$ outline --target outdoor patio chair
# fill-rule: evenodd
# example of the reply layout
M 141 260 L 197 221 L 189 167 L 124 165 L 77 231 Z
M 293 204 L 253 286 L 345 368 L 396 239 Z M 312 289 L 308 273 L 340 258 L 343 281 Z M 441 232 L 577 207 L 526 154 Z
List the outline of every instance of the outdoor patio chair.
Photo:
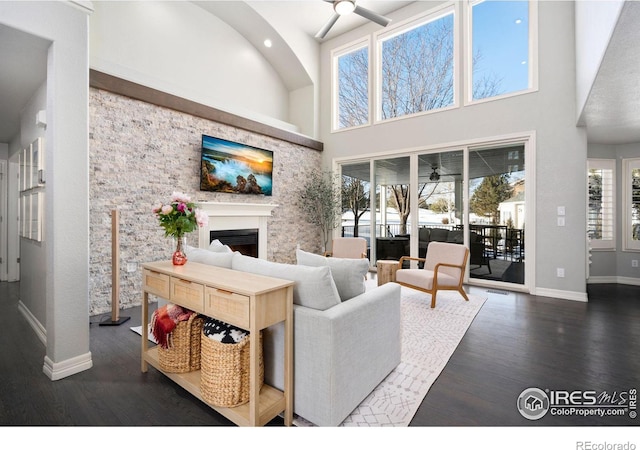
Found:
M 394 280 L 399 284 L 431 294 L 431 308 L 435 308 L 437 292 L 441 290 L 457 290 L 467 302 L 468 297 L 462 286 L 467 262 L 469 255 L 469 250 L 465 245 L 433 241 L 429 243 L 426 258 L 413 258 L 405 255 L 400 259 Z M 403 269 L 403 262 L 412 260 L 425 262 L 423 268 L 409 269 Z

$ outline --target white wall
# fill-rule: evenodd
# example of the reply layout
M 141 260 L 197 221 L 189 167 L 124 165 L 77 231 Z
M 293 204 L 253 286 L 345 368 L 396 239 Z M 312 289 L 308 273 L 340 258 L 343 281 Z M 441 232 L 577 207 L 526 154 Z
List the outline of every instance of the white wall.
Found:
M 49 378 L 56 380 L 92 367 L 89 347 L 88 296 L 88 53 L 88 11 L 77 3 L 57 2 L 7 2 L 0 2 L 0 23 L 43 38 L 52 42 L 47 59 L 46 105 L 47 117 L 45 166 L 47 170 L 45 213 L 45 232 L 46 244 L 44 267 L 35 262 L 21 265 L 21 273 L 46 281 L 45 296 L 46 355 L 42 369 Z
M 149 2 L 133 1 L 115 2 L 97 1 L 90 22 L 90 68 L 213 107 L 278 127 L 298 132 L 298 128 L 288 123 L 289 113 L 288 91 L 275 70 L 249 42 L 223 21 L 190 2 Z
M 42 275 L 47 273 L 46 260 L 46 239 L 40 242 L 20 237 L 20 250 L 21 266 L 26 269 L 21 272 L 20 299 L 39 323 L 46 327 L 47 320 L 46 313 L 46 289 L 47 277 Z M 21 115 L 19 136 L 12 144 L 11 154 L 14 154 L 24 148 L 28 148 L 31 143 L 38 137 L 44 138 L 46 148 L 46 134 L 44 129 L 36 126 L 36 113 L 40 110 L 47 110 L 47 97 L 46 84 L 42 84 L 36 91 L 24 109 Z
M 352 155 L 388 152 L 471 140 L 488 139 L 498 136 L 531 131 L 536 132 L 536 211 L 528 212 L 527 226 L 536 228 L 536 260 L 534 287 L 541 292 L 572 298 L 583 298 L 586 291 L 585 246 L 586 195 L 585 182 L 587 146 L 585 131 L 576 127 L 576 97 L 574 35 L 574 10 L 572 2 L 556 1 L 539 2 L 539 91 L 519 96 L 438 113 L 384 123 L 355 130 L 332 133 L 330 129 L 330 50 L 363 36 L 368 29 L 342 36 L 323 44 L 321 50 L 321 137 L 325 145 L 325 163 L 328 167 L 332 159 Z M 566 206 L 566 226 L 561 228 L 556 225 L 556 206 Z M 410 6 L 412 14 L 417 8 L 431 5 L 423 1 Z M 556 267 L 565 268 L 565 278 L 557 278 Z
M 629 284 L 640 284 L 640 269 L 631 267 L 631 261 L 640 259 L 640 254 L 637 252 L 623 251 L 623 237 L 622 233 L 624 200 L 622 158 L 640 158 L 640 143 L 619 145 L 590 144 L 588 150 L 588 158 L 616 159 L 616 249 L 611 251 L 607 250 L 592 251 L 590 278 L 590 282 L 617 282 Z
M 0 220 L 0 281 L 7 281 L 8 275 L 8 250 L 7 252 L 8 245 L 7 232 L 8 226 L 7 213 L 8 185 L 7 181 L 8 177 L 8 144 L 4 143 L 0 143 L 0 216 L 2 217 Z

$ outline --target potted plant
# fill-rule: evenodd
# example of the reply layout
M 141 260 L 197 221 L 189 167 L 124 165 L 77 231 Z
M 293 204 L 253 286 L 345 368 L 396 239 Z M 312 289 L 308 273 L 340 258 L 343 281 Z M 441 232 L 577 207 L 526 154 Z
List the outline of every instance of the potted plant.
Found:
M 192 232 L 199 226 L 205 226 L 208 222 L 208 216 L 191 201 L 190 197 L 183 193 L 179 192 L 173 192 L 169 203 L 165 204 L 160 203 L 154 207 L 153 211 L 159 221 L 160 225 L 165 231 L 165 237 L 172 237 L 176 239 L 176 249 L 173 255 L 172 260 L 174 265 L 183 265 L 187 262 L 187 258 L 183 250 L 185 242 L 185 237 L 186 233 Z
M 299 194 L 300 207 L 307 220 L 312 224 L 320 227 L 322 242 L 322 252 L 326 250 L 333 231 L 340 224 L 341 210 L 341 198 L 340 193 L 341 187 L 336 175 L 330 171 L 324 171 L 316 170 L 309 176 Z

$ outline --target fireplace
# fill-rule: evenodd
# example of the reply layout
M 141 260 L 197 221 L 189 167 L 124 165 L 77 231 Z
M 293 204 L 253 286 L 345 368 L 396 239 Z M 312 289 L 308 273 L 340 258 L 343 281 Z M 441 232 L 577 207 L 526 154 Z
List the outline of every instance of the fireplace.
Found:
M 255 238 L 258 258 L 267 259 L 268 253 L 267 230 L 268 220 L 271 216 L 273 209 L 278 206 L 273 204 L 239 203 L 215 202 L 198 201 L 198 205 L 209 217 L 208 225 L 200 228 L 198 240 L 200 248 L 208 248 L 213 238 L 212 232 L 227 232 L 232 231 L 236 234 L 243 230 L 257 230 Z M 224 243 L 223 239 L 217 237 L 220 241 Z M 247 250 L 237 250 L 243 253 Z
M 233 251 L 237 251 L 247 256 L 258 257 L 258 243 L 259 229 L 239 229 L 235 230 L 210 230 L 210 241 L 218 240 L 223 244 L 229 246 Z

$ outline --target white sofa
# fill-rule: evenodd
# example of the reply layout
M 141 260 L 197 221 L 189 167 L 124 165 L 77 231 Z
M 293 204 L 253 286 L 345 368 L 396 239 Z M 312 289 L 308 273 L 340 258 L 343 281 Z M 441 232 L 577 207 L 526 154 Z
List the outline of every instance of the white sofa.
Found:
M 186 253 L 190 260 L 228 267 L 239 270 L 295 281 L 294 290 L 294 413 L 318 426 L 338 426 L 400 362 L 401 346 L 400 313 L 400 285 L 389 283 L 365 292 L 364 275 L 368 269 L 368 261 L 327 258 L 297 250 L 298 265 L 276 263 L 235 253 L 218 257 L 205 250 L 192 249 Z M 283 389 L 283 325 L 279 324 L 263 331 L 263 346 L 265 361 L 265 382 Z

